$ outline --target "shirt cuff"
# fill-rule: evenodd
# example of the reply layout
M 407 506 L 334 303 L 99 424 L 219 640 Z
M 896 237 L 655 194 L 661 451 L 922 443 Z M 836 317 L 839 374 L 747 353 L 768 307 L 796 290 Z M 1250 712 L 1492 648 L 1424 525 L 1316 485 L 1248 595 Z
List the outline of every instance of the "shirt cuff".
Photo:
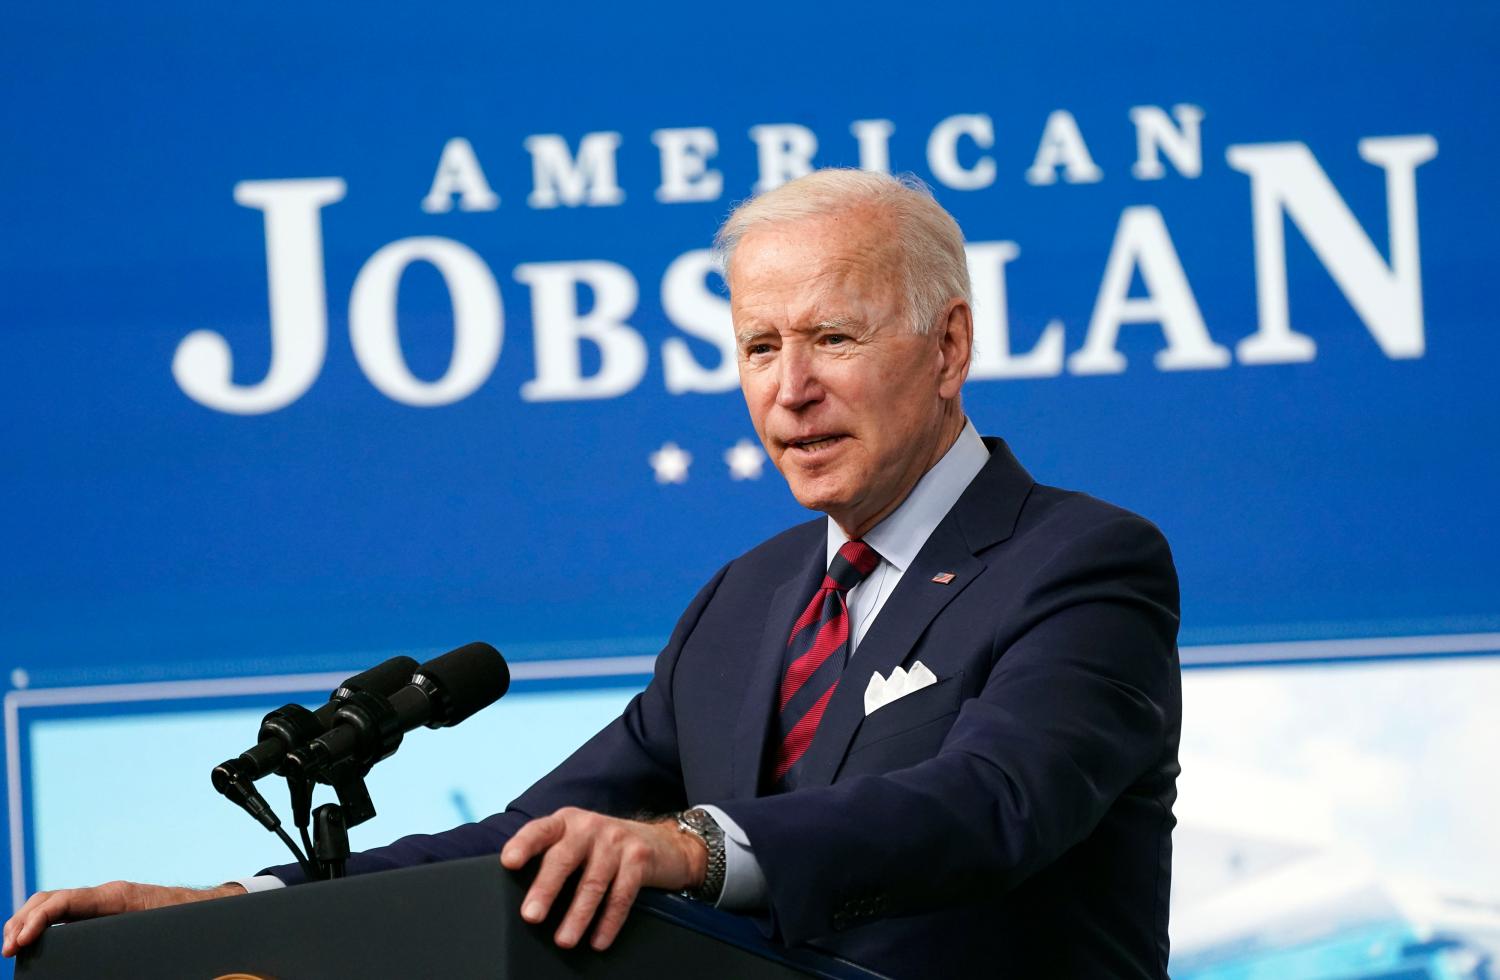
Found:
M 261 875 L 242 879 L 233 879 L 229 883 L 239 884 L 249 893 L 256 893 L 285 887 L 285 883 L 280 879 L 272 875 Z
M 697 807 L 708 813 L 725 833 L 725 874 L 724 887 L 714 907 L 733 912 L 751 912 L 762 911 L 768 906 L 768 891 L 763 872 L 754 854 L 747 836 L 741 827 L 720 808 L 710 805 L 701 805 Z

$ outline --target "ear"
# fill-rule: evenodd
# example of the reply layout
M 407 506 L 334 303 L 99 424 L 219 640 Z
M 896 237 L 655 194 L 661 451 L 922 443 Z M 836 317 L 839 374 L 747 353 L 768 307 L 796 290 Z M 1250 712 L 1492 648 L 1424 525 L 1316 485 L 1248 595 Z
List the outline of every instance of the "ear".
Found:
M 939 317 L 933 328 L 938 334 L 936 339 L 939 355 L 939 394 L 947 401 L 957 397 L 970 369 L 973 331 L 972 312 L 967 302 L 961 299 L 954 299 L 948 304 L 943 315 Z

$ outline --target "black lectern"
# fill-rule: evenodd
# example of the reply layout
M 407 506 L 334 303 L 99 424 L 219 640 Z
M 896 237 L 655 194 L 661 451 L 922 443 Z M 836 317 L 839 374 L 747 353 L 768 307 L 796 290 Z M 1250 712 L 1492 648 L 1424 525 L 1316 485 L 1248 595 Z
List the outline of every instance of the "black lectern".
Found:
M 526 882 L 502 868 L 496 856 L 424 866 L 53 927 L 17 960 L 17 980 L 92 977 L 208 980 L 234 975 L 281 980 L 316 978 L 450 977 L 469 978 L 712 977 L 716 980 L 754 980 L 806 976 L 858 980 L 879 976 L 851 963 L 807 950 L 789 950 L 767 942 L 752 922 L 658 891 L 642 897 L 612 949 L 602 954 L 587 949 L 559 950 L 550 940 L 560 914 L 541 926 L 527 925 L 517 913 Z

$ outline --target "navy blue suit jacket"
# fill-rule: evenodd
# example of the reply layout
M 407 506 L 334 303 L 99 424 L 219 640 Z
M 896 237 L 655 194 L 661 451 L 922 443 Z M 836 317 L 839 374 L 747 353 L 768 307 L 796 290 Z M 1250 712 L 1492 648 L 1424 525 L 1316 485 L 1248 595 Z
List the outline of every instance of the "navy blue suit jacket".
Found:
M 811 944 L 894 976 L 1165 977 L 1172 826 L 1180 716 L 1177 581 L 1166 541 L 1150 522 L 1093 498 L 1036 484 L 1000 440 L 986 440 L 992 457 L 931 536 L 859 644 L 825 713 L 795 793 L 769 794 L 763 778 L 786 639 L 825 571 L 825 521 L 795 527 L 729 563 L 695 596 L 656 663 L 654 678 L 618 718 L 499 815 L 437 835 L 413 836 L 354 857 L 349 870 L 361 872 L 495 852 L 526 819 L 569 805 L 625 816 L 716 803 L 746 830 L 769 886 L 771 928 L 786 942 Z M 862 697 L 870 676 L 921 659 L 939 681 L 865 716 Z M 293 865 L 273 871 L 291 882 L 301 877 Z

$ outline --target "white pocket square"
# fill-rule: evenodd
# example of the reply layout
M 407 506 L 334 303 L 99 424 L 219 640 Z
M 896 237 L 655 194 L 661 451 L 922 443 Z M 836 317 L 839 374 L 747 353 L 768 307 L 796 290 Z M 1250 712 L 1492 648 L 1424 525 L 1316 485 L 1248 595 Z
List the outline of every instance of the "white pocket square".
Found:
M 873 673 L 864 695 L 865 715 L 869 715 L 880 708 L 908 694 L 936 683 L 936 676 L 919 661 L 915 661 L 909 671 L 898 666 L 893 669 L 889 678 L 882 678 L 878 672 Z

